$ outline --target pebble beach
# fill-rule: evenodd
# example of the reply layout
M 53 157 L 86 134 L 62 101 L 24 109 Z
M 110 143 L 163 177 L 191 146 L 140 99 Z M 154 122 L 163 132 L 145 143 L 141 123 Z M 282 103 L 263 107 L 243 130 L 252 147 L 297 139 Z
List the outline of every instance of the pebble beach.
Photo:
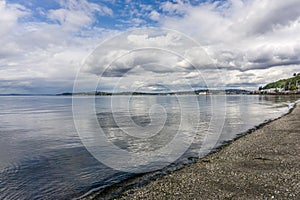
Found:
M 300 199 L 300 108 L 299 103 L 290 113 L 278 119 L 264 125 L 258 129 L 244 136 L 237 139 L 224 147 L 219 151 L 203 158 L 194 163 L 150 182 L 140 187 L 129 189 L 122 193 L 119 199 L 296 199 Z

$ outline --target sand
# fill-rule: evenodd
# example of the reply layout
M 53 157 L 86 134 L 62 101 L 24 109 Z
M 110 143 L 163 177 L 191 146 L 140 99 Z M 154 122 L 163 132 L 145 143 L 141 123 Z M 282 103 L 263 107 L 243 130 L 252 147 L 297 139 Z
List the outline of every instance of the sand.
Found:
M 300 117 L 300 106 L 298 105 L 292 112 L 280 118 L 265 125 L 249 134 L 239 138 L 216 153 L 207 156 L 190 165 L 150 182 L 144 186 L 127 190 L 118 198 L 123 199 L 295 199 L 300 200 L 300 125 L 299 121 Z

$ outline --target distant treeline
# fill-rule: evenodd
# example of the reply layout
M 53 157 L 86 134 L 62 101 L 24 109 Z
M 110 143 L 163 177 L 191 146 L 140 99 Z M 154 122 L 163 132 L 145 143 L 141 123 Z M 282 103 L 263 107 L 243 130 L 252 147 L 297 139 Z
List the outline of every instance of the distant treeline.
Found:
M 293 91 L 298 89 L 298 85 L 300 85 L 300 73 L 296 74 L 296 72 L 293 77 L 286 79 L 282 79 L 275 82 L 270 83 L 264 86 L 259 88 L 259 90 L 265 90 L 275 88 L 283 88 L 285 90 L 289 90 Z
M 90 95 L 97 96 L 103 96 L 122 95 L 191 95 L 208 94 L 206 95 L 213 94 L 249 94 L 250 92 L 251 91 L 236 89 L 217 90 L 201 89 L 203 90 L 187 91 L 167 92 L 105 92 L 101 91 L 89 92 L 71 93 L 67 93 L 57 94 L 57 96 L 70 96 L 74 95 L 79 96 L 86 96 Z

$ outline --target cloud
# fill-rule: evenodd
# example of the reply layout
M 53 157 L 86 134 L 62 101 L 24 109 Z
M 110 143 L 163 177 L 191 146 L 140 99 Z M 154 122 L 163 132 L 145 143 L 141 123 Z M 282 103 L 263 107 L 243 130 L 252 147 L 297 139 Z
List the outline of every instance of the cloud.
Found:
M 61 23 L 56 23 L 52 21 L 27 20 L 33 17 L 33 12 L 19 4 L 11 4 L 4 1 L 0 1 L 0 9 L 1 15 L 0 32 L 1 37 L 0 44 L 0 79 L 2 83 L 2 87 L 0 92 L 11 93 L 19 92 L 26 93 L 31 93 L 35 92 L 42 93 L 55 92 L 55 87 L 57 91 L 67 90 L 71 92 L 77 70 L 80 68 L 82 61 L 89 53 L 104 37 L 111 30 L 104 30 L 96 27 L 83 31 L 82 27 L 86 28 L 92 24 L 96 19 L 94 14 L 105 15 L 111 15 L 111 11 L 97 5 L 89 3 L 86 1 L 60 1 L 63 8 L 48 11 L 49 16 L 56 17 L 61 20 Z
M 198 84 L 205 85 L 204 77 L 212 71 L 201 71 L 205 68 L 204 65 L 209 65 L 213 68 L 212 60 L 208 56 L 205 51 L 192 40 L 184 35 L 172 30 L 147 28 L 145 29 L 139 29 L 123 33 L 104 42 L 88 57 L 82 70 L 89 73 L 98 75 L 104 82 L 99 84 L 100 86 L 109 84 L 111 88 L 124 91 L 136 90 L 135 85 L 141 88 L 141 84 L 136 85 L 135 83 L 143 83 L 142 90 L 153 90 L 154 85 L 164 85 L 170 88 L 175 88 L 178 90 L 191 89 L 192 85 Z M 194 77 L 188 76 L 193 72 L 198 72 L 198 77 Z M 208 85 L 215 81 L 215 79 L 211 81 L 206 81 Z
M 26 8 L 21 5 L 17 4 L 7 4 L 6 1 L 0 1 L 0 11 L 1 15 L 0 22 L 0 37 L 3 37 L 12 32 L 10 32 L 17 24 L 17 22 L 18 18 L 23 16 L 30 15 L 30 13 Z
M 139 46 L 143 46 L 141 47 L 147 46 L 149 47 L 154 46 L 159 47 L 176 46 L 181 45 L 177 42 L 180 40 L 180 35 L 178 34 L 169 32 L 165 35 L 152 37 L 147 33 L 148 34 L 134 34 L 128 35 L 127 39 L 129 42 L 129 43 L 138 47 Z
M 299 19 L 299 12 L 300 6 L 299 1 L 295 0 L 281 1 L 257 1 L 257 0 L 252 3 L 253 4 L 245 5 L 248 12 L 242 15 L 243 22 L 239 25 L 245 28 L 248 34 L 263 34 L 269 32 L 273 32 L 284 27 L 289 26 L 294 22 Z
M 156 11 L 154 10 L 150 12 L 149 17 L 151 20 L 155 21 L 159 21 L 160 17 L 160 14 Z
M 170 5 L 173 3 L 162 3 L 163 6 L 168 5 L 168 10 L 180 10 L 185 12 L 182 18 L 167 17 L 161 22 L 162 26 L 181 31 L 189 35 L 202 44 L 220 69 L 235 70 L 245 72 L 257 69 L 266 69 L 281 66 L 299 65 L 300 57 L 298 52 L 300 41 L 299 35 L 300 33 L 300 2 L 295 0 L 281 1 L 272 1 L 268 0 L 260 1 L 249 1 L 234 0 L 221 3 L 205 3 L 193 6 L 187 3 L 178 3 L 175 5 Z M 291 74 L 283 73 L 283 76 L 287 77 Z
M 267 82 L 291 76 L 295 72 L 300 71 L 300 2 L 296 0 L 275 1 L 267 0 L 261 0 L 195 1 L 156 1 L 148 4 L 131 1 L 127 3 L 117 0 L 113 2 L 105 1 L 100 2 L 84 0 L 57 0 L 55 6 L 32 5 L 28 7 L 28 3 L 10 3 L 0 0 L 0 72 L 1 92 L 9 92 L 19 91 L 23 92 L 42 91 L 41 87 L 46 87 L 53 91 L 72 90 L 72 85 L 77 72 L 81 67 L 83 72 L 79 81 L 82 85 L 82 90 L 88 90 L 92 79 L 97 79 L 102 72 L 101 88 L 108 90 L 114 88 L 120 80 L 119 88 L 127 90 L 135 86 L 145 89 L 160 89 L 162 84 L 170 87 L 185 88 L 189 85 L 196 87 L 238 87 L 252 89 Z M 94 50 L 94 54 L 88 57 L 83 67 L 82 62 Z M 156 29 L 142 28 L 154 25 Z M 134 26 L 141 28 L 133 31 Z
M 68 29 L 72 29 L 80 27 L 87 27 L 91 25 L 95 20 L 94 14 L 97 14 L 101 16 L 109 15 L 113 15 L 113 11 L 109 8 L 106 6 L 99 6 L 98 4 L 92 3 L 87 2 L 89 1 L 83 0 L 61 0 L 59 1 L 60 5 L 64 8 L 54 9 L 49 11 L 48 16 L 49 19 L 55 20 Z
M 186 13 L 187 9 L 188 6 L 189 8 L 189 4 L 186 4 L 182 1 L 175 1 L 174 3 L 169 1 L 165 1 L 167 2 L 162 2 L 160 8 L 162 11 L 168 14 L 173 15 L 180 15 Z
M 223 3 L 213 3 L 207 2 L 193 6 L 188 2 L 163 2 L 160 7 L 166 15 L 160 17 L 161 26 L 181 31 L 175 35 L 173 31 L 164 34 L 138 32 L 129 34 L 111 45 L 120 49 L 102 47 L 106 52 L 97 52 L 98 63 L 93 65 L 89 72 L 100 74 L 104 66 L 110 66 L 102 76 L 123 79 L 122 89 L 130 88 L 130 83 L 142 75 L 144 83 L 144 88 L 148 85 L 150 90 L 156 84 L 162 84 L 173 86 L 184 87 L 184 82 L 188 81 L 190 85 L 201 87 L 217 88 L 226 86 L 253 89 L 259 85 L 276 79 L 279 75 L 269 72 L 275 69 L 281 72 L 281 78 L 290 76 L 291 70 L 284 70 L 287 66 L 295 71 L 299 63 L 299 40 L 297 41 L 300 26 L 298 20 L 300 14 L 283 15 L 277 19 L 274 12 L 279 11 L 291 6 L 297 7 L 294 0 L 286 3 L 273 3 L 271 7 L 267 7 L 269 1 L 241 1 L 237 0 Z M 130 52 L 134 49 L 142 48 L 151 47 L 174 50 L 175 54 L 171 55 L 158 51 L 152 53 L 149 49 L 139 52 Z M 202 45 L 201 47 L 181 39 L 187 35 Z M 147 78 L 153 76 L 158 77 L 154 80 Z M 263 26 L 264 23 L 273 24 L 269 26 Z M 110 82 L 112 88 L 115 82 Z M 116 54 L 109 54 L 110 50 Z M 115 60 L 111 63 L 107 62 Z M 263 27 L 267 29 L 258 28 Z

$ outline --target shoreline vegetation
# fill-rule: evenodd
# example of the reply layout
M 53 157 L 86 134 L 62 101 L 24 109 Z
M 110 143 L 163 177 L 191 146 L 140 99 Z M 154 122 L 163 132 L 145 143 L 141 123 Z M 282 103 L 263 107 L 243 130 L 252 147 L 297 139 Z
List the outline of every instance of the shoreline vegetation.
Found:
M 237 138 L 208 155 L 198 159 L 193 163 L 176 170 L 163 175 L 158 175 L 146 180 L 142 178 L 143 175 L 116 185 L 115 187 L 99 193 L 96 192 L 87 196 L 87 199 L 109 199 L 113 198 L 122 199 L 296 199 L 300 199 L 300 126 L 299 122 L 300 116 L 300 107 L 299 103 L 285 115 L 276 119 L 262 124 L 256 128 L 248 131 L 246 134 L 238 136 Z

